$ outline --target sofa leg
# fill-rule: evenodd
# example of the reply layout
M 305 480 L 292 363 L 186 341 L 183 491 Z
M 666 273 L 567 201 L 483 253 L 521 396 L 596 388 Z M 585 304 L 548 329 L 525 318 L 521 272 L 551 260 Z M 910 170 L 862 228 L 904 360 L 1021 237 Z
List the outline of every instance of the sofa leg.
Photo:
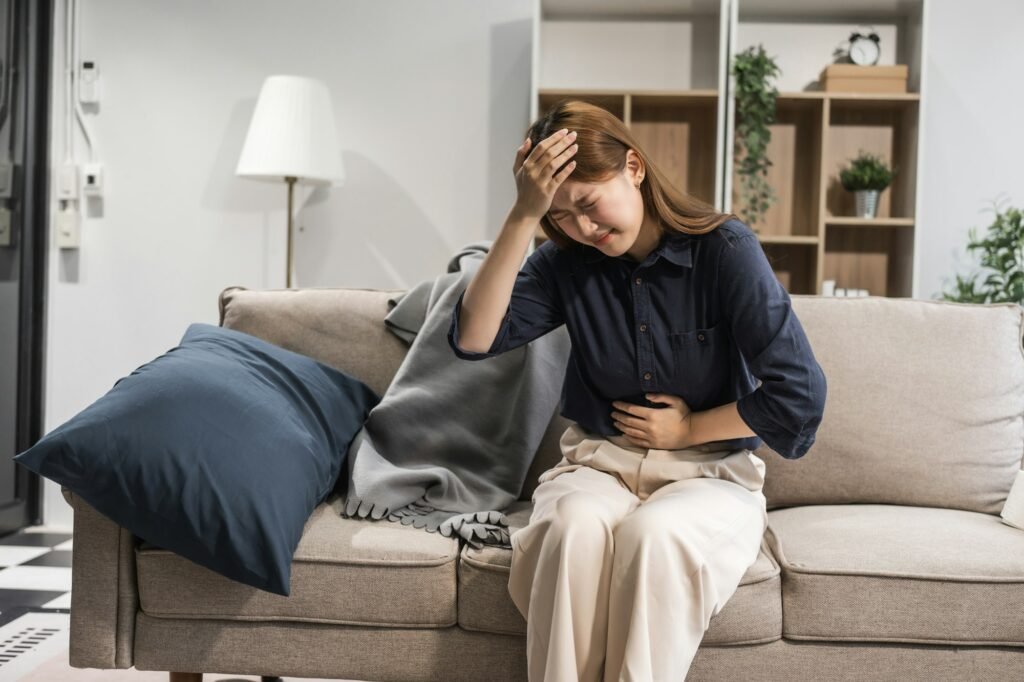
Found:
M 202 682 L 203 678 L 203 673 L 169 672 L 169 682 Z

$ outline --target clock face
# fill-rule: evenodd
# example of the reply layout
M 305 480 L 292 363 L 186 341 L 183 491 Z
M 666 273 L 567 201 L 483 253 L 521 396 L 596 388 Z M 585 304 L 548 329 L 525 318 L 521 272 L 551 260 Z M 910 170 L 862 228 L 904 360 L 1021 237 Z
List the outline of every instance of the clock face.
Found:
M 851 43 L 849 54 L 852 62 L 861 65 L 872 65 L 876 63 L 880 55 L 880 50 L 878 44 L 869 38 L 858 38 Z

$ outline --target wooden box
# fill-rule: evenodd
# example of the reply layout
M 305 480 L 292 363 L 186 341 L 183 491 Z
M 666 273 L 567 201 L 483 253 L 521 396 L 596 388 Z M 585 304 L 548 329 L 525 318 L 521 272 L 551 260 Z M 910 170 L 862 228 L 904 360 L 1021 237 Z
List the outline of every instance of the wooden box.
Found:
M 876 93 L 907 93 L 908 65 L 875 65 L 865 66 L 854 64 L 830 64 L 822 71 L 820 78 L 823 91 L 839 92 Z

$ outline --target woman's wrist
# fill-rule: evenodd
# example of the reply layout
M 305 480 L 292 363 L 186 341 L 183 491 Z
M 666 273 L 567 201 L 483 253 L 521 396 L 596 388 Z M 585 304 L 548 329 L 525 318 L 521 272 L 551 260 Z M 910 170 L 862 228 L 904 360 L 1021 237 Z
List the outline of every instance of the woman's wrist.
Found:
M 522 226 L 524 230 L 528 224 L 531 230 L 535 230 L 540 221 L 540 217 L 532 215 L 518 204 L 514 204 L 510 210 L 506 222 Z

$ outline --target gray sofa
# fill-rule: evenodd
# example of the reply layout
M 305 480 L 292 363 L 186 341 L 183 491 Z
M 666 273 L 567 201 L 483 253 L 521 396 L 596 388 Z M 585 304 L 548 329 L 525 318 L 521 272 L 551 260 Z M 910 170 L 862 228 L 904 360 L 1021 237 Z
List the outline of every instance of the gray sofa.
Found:
M 793 295 L 793 305 L 829 378 L 829 400 L 815 445 L 803 459 L 787 461 L 765 446 L 756 453 L 765 460 L 769 523 L 760 554 L 726 607 L 712 619 L 687 680 L 1024 680 L 1024 531 L 1002 522 L 999 514 L 1024 456 L 1024 309 L 1014 304 L 973 305 L 893 298 L 829 298 Z M 75 516 L 69 664 L 77 667 L 406 681 L 525 680 L 525 623 L 506 592 L 511 551 L 493 546 L 477 551 L 459 540 L 385 520 L 343 519 L 338 492 L 310 517 L 294 558 L 290 598 L 238 584 L 128 534 L 64 489 Z M 257 291 L 233 286 L 220 293 L 221 323 L 310 356 L 355 375 L 383 394 L 408 348 L 382 324 L 391 290 L 343 288 Z M 558 460 L 558 438 L 570 422 L 555 413 L 518 501 L 510 509 L 513 526 L 526 525 L 538 474 Z

